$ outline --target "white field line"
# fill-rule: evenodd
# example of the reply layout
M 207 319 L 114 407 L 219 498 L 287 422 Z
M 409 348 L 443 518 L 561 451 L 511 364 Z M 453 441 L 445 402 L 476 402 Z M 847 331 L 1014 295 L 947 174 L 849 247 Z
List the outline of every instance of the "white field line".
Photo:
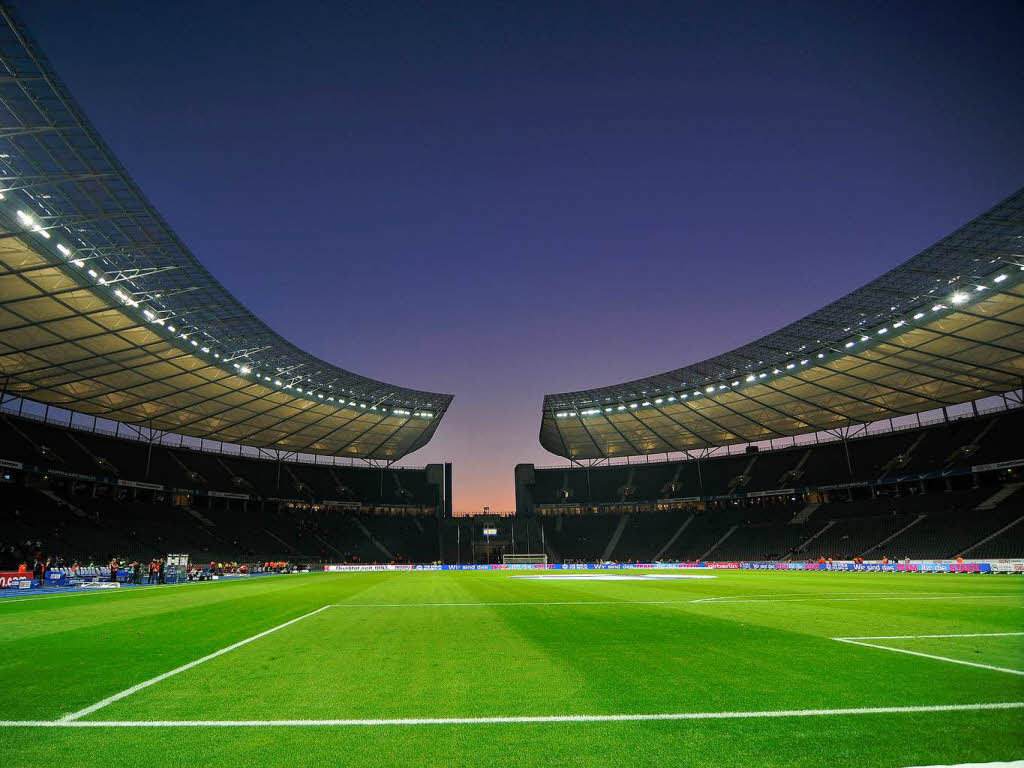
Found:
M 832 638 L 836 640 L 880 640 L 903 639 L 922 639 L 945 638 L 974 637 L 995 637 L 1018 636 L 1024 635 L 1024 632 L 995 632 L 993 633 L 967 633 L 945 634 L 907 635 L 885 636 L 868 636 Z
M 268 720 L 177 720 L 155 721 L 89 721 L 73 720 L 39 721 L 0 721 L 0 727 L 160 728 L 165 727 L 277 727 L 310 726 L 317 727 L 467 725 L 490 724 L 569 723 L 745 719 L 948 712 L 991 710 L 1007 710 L 1024 708 L 1024 701 L 967 704 L 761 711 L 689 712 L 682 713 L 524 716 L 368 719 Z
M 982 595 L 943 595 L 842 597 L 812 596 L 797 598 L 775 598 L 767 597 L 763 599 L 706 598 L 681 600 L 649 600 L 637 601 L 621 600 L 599 601 L 503 601 L 481 602 L 434 602 L 412 603 L 337 603 L 331 605 L 338 608 L 417 608 L 440 607 L 569 606 L 629 606 L 652 605 L 682 605 L 691 604 L 712 605 L 736 603 L 767 603 L 816 601 L 937 600 L 979 599 L 986 598 L 1019 599 L 1017 595 L 984 594 Z
M 834 640 L 845 643 L 889 651 L 961 665 L 1021 676 L 1024 676 L 1024 670 L 1020 670 L 973 662 L 906 649 L 896 648 L 851 638 L 831 638 Z M 1020 634 L 1018 633 L 1006 633 L 1010 634 Z
M 215 584 L 220 582 L 208 581 L 204 582 L 187 582 L 179 584 L 171 584 L 138 586 L 119 589 L 84 590 L 59 594 L 52 594 L 35 597 L 8 597 L 0 598 L 0 606 L 7 604 L 74 597 L 94 596 L 116 594 L 133 594 L 139 591 L 204 584 Z
M 0 606 L 12 603 L 21 603 L 34 601 L 66 598 L 118 594 L 134 594 L 138 591 L 176 587 L 239 583 L 248 583 L 248 580 L 231 580 L 188 581 L 180 583 L 157 585 L 136 586 L 116 589 L 86 590 L 70 592 L 63 594 L 52 594 L 36 597 L 0 597 Z M 278 576 L 297 575 L 295 574 L 262 574 L 254 578 L 261 579 Z
M 1024 768 L 1024 760 L 1015 760 L 1010 762 L 997 761 L 997 762 L 955 764 L 924 766 L 919 766 L 914 768 Z
M 282 629 L 319 613 L 332 607 L 328 605 L 247 638 L 193 661 L 124 690 L 76 712 L 69 714 L 57 721 L 63 723 L 74 722 L 98 710 L 146 688 L 199 665 Z

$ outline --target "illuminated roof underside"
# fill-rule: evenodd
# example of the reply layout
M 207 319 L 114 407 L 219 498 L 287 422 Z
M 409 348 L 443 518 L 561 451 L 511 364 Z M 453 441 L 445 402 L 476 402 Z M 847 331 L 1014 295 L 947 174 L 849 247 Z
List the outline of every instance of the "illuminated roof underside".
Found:
M 252 314 L 206 271 L 136 187 L 8 10 L 0 7 L 0 337 L 0 382 L 5 392 L 89 414 L 198 437 L 273 449 L 395 461 L 429 441 L 453 397 L 398 387 L 344 371 L 296 348 Z
M 577 460 L 690 450 L 797 435 L 906 415 L 1021 389 L 1024 364 L 1024 194 L 1023 189 L 930 248 L 872 282 L 779 331 L 730 352 L 684 368 L 614 386 L 545 396 L 540 442 L 550 452 Z

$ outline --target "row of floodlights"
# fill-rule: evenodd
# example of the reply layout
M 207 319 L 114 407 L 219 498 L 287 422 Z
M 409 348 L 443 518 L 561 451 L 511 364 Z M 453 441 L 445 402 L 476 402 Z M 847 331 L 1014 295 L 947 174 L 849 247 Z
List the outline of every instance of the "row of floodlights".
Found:
M 666 403 L 672 403 L 715 393 L 732 388 L 740 387 L 742 383 L 753 384 L 772 376 L 783 376 L 789 371 L 810 365 L 812 359 L 806 358 L 796 362 L 792 362 L 780 368 L 749 375 L 744 379 L 716 385 L 711 385 L 704 388 L 656 399 L 604 407 L 597 407 L 578 411 L 561 411 L 554 414 L 558 418 L 568 418 L 587 417 L 659 406 Z M 960 306 L 970 302 L 975 294 L 983 292 L 989 289 L 985 284 L 977 284 L 973 292 L 961 291 L 954 292 L 948 299 L 949 305 Z M 913 322 L 924 319 L 931 313 L 937 313 L 950 309 L 947 304 L 937 303 L 928 310 L 917 311 L 912 317 Z M 873 334 L 877 337 L 885 336 L 892 330 L 900 329 L 912 321 L 902 319 L 877 329 Z M 864 334 L 843 343 L 843 350 L 849 350 L 862 343 L 873 340 L 871 335 Z M 992 279 L 993 283 L 1000 284 L 1009 277 L 1003 272 Z M 823 360 L 829 355 L 825 352 L 817 352 L 816 360 Z M 846 352 L 836 351 L 833 356 L 840 356 Z M 1024 271 L 1024 265 L 1019 270 Z
M 139 302 L 118 288 L 114 288 L 113 293 L 124 304 L 135 309 L 140 309 L 143 315 L 149 322 L 162 328 L 168 333 L 186 341 L 200 352 L 211 355 L 216 359 L 220 359 L 220 354 L 203 345 L 186 333 L 179 333 L 175 325 L 170 325 L 149 308 L 141 307 Z M 327 402 L 335 402 L 335 396 L 315 391 L 311 388 L 304 390 L 293 383 L 286 383 L 280 379 L 264 375 L 262 381 L 284 390 L 292 390 L 296 393 Z M 62 243 L 56 243 L 56 248 L 71 264 L 86 271 L 99 285 L 107 286 L 108 282 L 105 277 L 91 268 L 87 268 L 84 261 L 75 257 L 72 249 Z M 26 228 L 47 240 L 51 240 L 51 234 L 45 229 L 29 214 L 22 210 L 16 210 L 18 221 Z M 390 409 L 385 405 L 369 404 L 338 397 L 338 407 L 347 407 L 385 413 Z M 430 411 L 418 411 L 414 412 L 401 408 L 390 408 L 391 415 L 432 419 L 435 414 Z M 233 362 L 233 368 L 242 376 L 252 373 L 252 368 L 248 365 Z M 0 192 L 0 201 L 6 198 Z M 257 372 L 257 381 L 261 378 Z

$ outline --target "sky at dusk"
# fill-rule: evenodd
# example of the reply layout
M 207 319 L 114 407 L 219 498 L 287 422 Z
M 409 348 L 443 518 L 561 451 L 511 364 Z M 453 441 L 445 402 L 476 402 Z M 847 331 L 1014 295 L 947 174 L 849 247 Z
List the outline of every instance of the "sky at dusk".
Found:
M 455 510 L 512 509 L 514 464 L 564 465 L 537 443 L 543 394 L 606 385 L 681 366 L 733 348 L 817 309 L 919 251 L 1024 185 L 1024 2 L 588 3 L 81 2 L 20 0 L 20 14 L 64 81 L 145 193 L 209 270 L 269 325 L 303 348 L 346 369 L 397 384 L 456 395 L 431 444 L 404 460 L 406 466 L 453 460 Z

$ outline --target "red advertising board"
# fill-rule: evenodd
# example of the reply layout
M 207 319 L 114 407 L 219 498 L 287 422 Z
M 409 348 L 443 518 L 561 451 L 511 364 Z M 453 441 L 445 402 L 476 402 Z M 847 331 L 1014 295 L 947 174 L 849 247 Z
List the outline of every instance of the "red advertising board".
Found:
M 31 579 L 31 573 L 7 572 L 0 572 L 0 588 L 10 588 L 12 579 L 20 579 L 24 578 Z

